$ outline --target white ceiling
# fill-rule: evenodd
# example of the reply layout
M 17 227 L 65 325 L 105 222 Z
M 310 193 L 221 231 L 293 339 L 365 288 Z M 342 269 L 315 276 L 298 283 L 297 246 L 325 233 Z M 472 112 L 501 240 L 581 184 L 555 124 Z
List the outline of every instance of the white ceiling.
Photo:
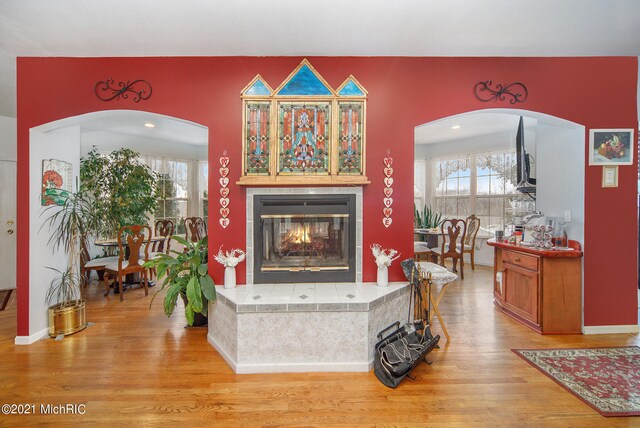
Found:
M 487 135 L 498 134 L 505 132 L 513 133 L 514 137 L 518 127 L 519 117 L 523 115 L 523 124 L 525 129 L 535 130 L 540 125 L 570 129 L 581 126 L 572 122 L 557 117 L 531 111 L 512 109 L 488 109 L 470 112 L 448 117 L 421 125 L 415 128 L 414 135 L 415 144 L 419 145 L 432 144 L 453 141 L 459 141 Z
M 131 110 L 108 110 L 104 111 L 94 112 L 45 124 L 36 129 L 45 132 L 68 126 L 79 126 L 82 134 L 97 132 L 107 132 L 111 134 L 117 134 L 156 140 L 171 141 L 186 144 L 204 146 L 208 145 L 208 131 L 207 127 L 189 121 L 163 115 L 147 112 Z M 151 128 L 144 125 L 145 124 L 155 125 Z
M 293 0 L 56 0 L 1 0 L 0 5 L 0 116 L 15 117 L 15 57 L 20 56 L 215 56 L 219 55 L 296 56 L 543 56 L 640 55 L 640 0 L 328 0 L 313 2 Z

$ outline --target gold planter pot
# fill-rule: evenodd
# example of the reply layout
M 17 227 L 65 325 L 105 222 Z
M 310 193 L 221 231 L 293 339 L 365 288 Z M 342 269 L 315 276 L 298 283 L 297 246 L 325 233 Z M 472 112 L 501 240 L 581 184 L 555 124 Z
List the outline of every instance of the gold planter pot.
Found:
M 69 335 L 82 330 L 87 326 L 85 314 L 85 300 L 80 300 L 77 305 L 69 306 L 63 306 L 60 304 L 53 305 L 48 308 L 49 325 L 49 333 L 50 337 L 56 337 L 59 335 Z

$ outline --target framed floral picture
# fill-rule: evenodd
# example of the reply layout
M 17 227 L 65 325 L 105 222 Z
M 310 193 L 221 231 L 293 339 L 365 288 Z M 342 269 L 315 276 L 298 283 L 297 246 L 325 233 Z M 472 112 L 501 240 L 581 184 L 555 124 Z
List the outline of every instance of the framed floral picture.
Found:
M 54 159 L 44 159 L 42 162 L 42 185 L 41 206 L 54 205 L 63 205 L 72 189 L 72 163 Z
M 633 152 L 634 148 L 633 129 L 591 129 L 589 143 L 589 165 L 631 165 L 633 162 Z

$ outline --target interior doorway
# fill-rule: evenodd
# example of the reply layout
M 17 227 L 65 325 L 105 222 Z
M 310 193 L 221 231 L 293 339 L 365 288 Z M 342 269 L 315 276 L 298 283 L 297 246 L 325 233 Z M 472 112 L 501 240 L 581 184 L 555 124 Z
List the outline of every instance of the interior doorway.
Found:
M 81 158 L 94 148 L 101 153 L 108 153 L 123 148 L 132 149 L 146 165 L 161 176 L 158 181 L 167 180 L 164 176 L 176 169 L 180 172 L 179 179 L 186 178 L 172 187 L 176 194 L 165 195 L 154 205 L 189 206 L 186 210 L 173 210 L 181 214 L 191 215 L 189 201 L 194 200 L 194 209 L 208 213 L 208 151 L 209 139 L 207 127 L 184 119 L 135 110 L 107 110 L 66 118 L 30 129 L 30 176 L 29 193 L 36 195 L 40 194 L 42 179 L 42 160 L 53 159 L 70 164 L 75 190 L 78 184 L 74 178 L 80 176 Z M 28 260 L 29 270 L 28 301 L 20 302 L 18 309 L 18 329 L 20 333 L 16 341 L 26 345 L 48 335 L 47 303 L 45 297 L 52 278 L 51 267 L 64 271 L 68 261 L 65 251 L 53 250 L 49 246 L 35 244 L 49 240 L 48 229 L 41 227 L 44 221 L 40 214 L 46 207 L 41 206 L 40 199 L 30 201 L 30 214 L 28 226 L 31 241 Z M 149 207 L 147 218 L 151 224 L 167 212 Z M 94 258 L 100 255 L 101 249 L 93 247 L 90 242 L 89 257 Z M 202 187 L 192 185 L 191 177 L 201 178 Z M 28 335 L 23 333 L 21 320 L 28 320 Z M 164 165 L 164 170 L 155 171 L 155 166 L 160 163 Z
M 16 282 L 16 173 L 16 161 L 0 160 L 0 224 L 2 227 L 0 230 L 0 272 L 2 272 L 2 279 L 0 282 L 0 309 L 10 308 L 15 306 L 16 293 L 15 294 Z

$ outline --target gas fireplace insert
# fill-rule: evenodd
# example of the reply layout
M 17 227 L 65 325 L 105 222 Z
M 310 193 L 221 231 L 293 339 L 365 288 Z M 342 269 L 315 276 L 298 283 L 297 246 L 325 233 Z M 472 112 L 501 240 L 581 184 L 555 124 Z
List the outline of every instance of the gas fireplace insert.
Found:
M 286 283 L 355 282 L 355 195 L 324 195 L 254 195 L 254 283 Z

